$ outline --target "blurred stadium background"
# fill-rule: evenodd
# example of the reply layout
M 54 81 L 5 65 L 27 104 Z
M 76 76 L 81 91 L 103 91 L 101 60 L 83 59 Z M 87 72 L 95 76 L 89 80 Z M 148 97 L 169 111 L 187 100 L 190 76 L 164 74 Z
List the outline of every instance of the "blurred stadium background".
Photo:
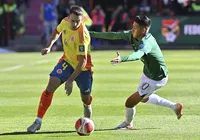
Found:
M 0 0 L 0 44 L 1 52 L 12 50 L 12 51 L 23 52 L 40 51 L 45 45 L 46 40 L 45 39 L 43 29 L 43 22 L 41 19 L 41 12 L 40 8 L 42 4 L 49 1 L 55 3 L 55 11 L 57 15 L 58 24 L 61 19 L 69 14 L 69 6 L 74 3 L 75 3 L 83 7 L 94 23 L 88 25 L 88 29 L 94 31 L 118 31 L 131 29 L 132 24 L 134 21 L 134 17 L 138 14 L 147 14 L 152 20 L 152 25 L 151 32 L 156 38 L 162 49 L 200 49 L 200 20 L 199 16 L 200 12 L 200 0 L 115 0 L 114 2 L 111 0 L 49 0 Z M 116 41 L 98 40 L 92 39 L 92 50 L 109 49 L 131 49 L 130 45 L 123 41 Z M 56 43 L 54 50 L 62 50 L 61 43 Z
M 77 119 L 82 116 L 82 105 L 78 89 L 75 85 L 71 97 L 65 96 L 64 85 L 57 90 L 52 105 L 47 113 L 41 130 L 35 135 L 27 135 L 26 129 L 31 124 L 35 117 L 40 96 L 47 83 L 51 71 L 53 67 L 57 62 L 62 53 L 61 43 L 57 42 L 53 49 L 54 52 L 44 57 L 40 55 L 40 50 L 45 47 L 46 42 L 40 8 L 44 2 L 55 2 L 55 11 L 58 15 L 56 20 L 59 22 L 61 19 L 69 14 L 69 5 L 76 3 L 82 6 L 92 20 L 93 24 L 87 23 L 89 31 L 118 31 L 131 29 L 134 17 L 138 14 L 146 13 L 152 20 L 153 24 L 150 32 L 154 35 L 162 50 L 169 70 L 169 80 L 166 86 L 161 89 L 158 93 L 159 95 L 175 102 L 180 102 L 184 104 L 184 116 L 178 122 L 174 113 L 168 109 L 152 105 L 140 104 L 137 107 L 137 113 L 134 124 L 135 131 L 111 131 L 115 126 L 123 121 L 125 112 L 124 107 L 124 103 L 126 99 L 131 93 L 137 89 L 142 70 L 142 63 L 138 62 L 128 63 L 117 66 L 113 66 L 109 63 L 111 58 L 115 56 L 115 50 L 119 49 L 122 55 L 129 54 L 132 50 L 130 45 L 126 42 L 122 40 L 114 41 L 92 39 L 92 53 L 94 66 L 93 107 L 93 119 L 95 123 L 95 133 L 84 139 L 101 140 L 130 140 L 134 139 L 145 140 L 167 140 L 171 139 L 176 140 L 200 140 L 200 129 L 199 125 L 200 119 L 200 85 L 199 87 L 200 79 L 200 58 L 200 21 L 200 0 L 75 0 L 0 0 L 0 107 L 0 139 L 32 140 L 39 139 L 75 139 L 80 140 L 74 129 L 74 124 Z

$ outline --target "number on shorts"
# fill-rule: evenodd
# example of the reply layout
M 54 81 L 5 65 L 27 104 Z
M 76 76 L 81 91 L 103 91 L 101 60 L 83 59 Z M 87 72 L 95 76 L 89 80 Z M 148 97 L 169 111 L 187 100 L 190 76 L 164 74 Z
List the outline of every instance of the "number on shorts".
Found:
M 63 69 L 64 71 L 67 67 L 68 66 L 66 62 L 62 64 Z
M 146 90 L 149 86 L 149 83 L 144 83 L 142 86 L 142 90 Z

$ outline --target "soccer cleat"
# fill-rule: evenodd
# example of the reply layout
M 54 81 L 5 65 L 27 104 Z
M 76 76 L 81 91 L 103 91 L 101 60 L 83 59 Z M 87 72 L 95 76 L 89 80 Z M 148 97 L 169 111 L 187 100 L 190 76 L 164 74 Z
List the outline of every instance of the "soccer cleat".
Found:
M 115 129 L 123 129 L 121 130 L 126 129 L 132 129 L 133 128 L 133 124 L 132 123 L 128 124 L 124 121 L 124 122 L 121 123 L 121 124 L 114 128 Z
M 35 133 L 37 130 L 40 130 L 41 126 L 42 123 L 36 119 L 32 125 L 27 128 L 27 132 L 31 133 Z
M 182 117 L 183 113 L 182 112 L 183 108 L 183 104 L 178 103 L 177 102 L 176 107 L 174 110 L 177 116 L 177 119 L 180 119 Z
M 84 117 L 91 118 L 92 114 L 92 110 L 91 105 L 83 105 L 84 107 Z

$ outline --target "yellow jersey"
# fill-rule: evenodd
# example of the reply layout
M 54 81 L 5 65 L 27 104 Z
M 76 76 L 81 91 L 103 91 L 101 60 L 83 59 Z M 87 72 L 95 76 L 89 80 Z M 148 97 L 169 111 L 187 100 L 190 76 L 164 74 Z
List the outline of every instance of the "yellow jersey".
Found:
M 91 70 L 92 65 L 90 53 L 90 45 L 91 39 L 88 31 L 86 27 L 82 22 L 80 26 L 77 30 L 71 30 L 70 27 L 69 18 L 67 17 L 66 16 L 56 28 L 59 33 L 61 32 L 62 34 L 62 41 L 64 53 L 62 58 L 61 59 L 66 61 L 75 69 L 79 61 L 77 56 L 79 55 L 83 55 L 86 56 L 87 62 L 86 67 L 81 71 Z

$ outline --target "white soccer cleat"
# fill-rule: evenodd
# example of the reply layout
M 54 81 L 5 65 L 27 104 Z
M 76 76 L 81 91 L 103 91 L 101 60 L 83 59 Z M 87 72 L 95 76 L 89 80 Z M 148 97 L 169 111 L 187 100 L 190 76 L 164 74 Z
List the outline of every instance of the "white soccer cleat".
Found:
M 183 113 L 182 112 L 183 108 L 183 104 L 178 103 L 177 102 L 176 107 L 174 110 L 176 115 L 177 115 L 177 119 L 180 119 L 182 117 Z
M 133 124 L 132 123 L 128 124 L 124 121 L 124 122 L 121 123 L 121 124 L 114 128 L 115 129 L 123 129 L 121 130 L 126 129 L 132 129 L 133 128 Z
M 36 119 L 32 125 L 27 128 L 27 132 L 31 133 L 35 133 L 37 130 L 40 130 L 41 126 L 42 123 Z

